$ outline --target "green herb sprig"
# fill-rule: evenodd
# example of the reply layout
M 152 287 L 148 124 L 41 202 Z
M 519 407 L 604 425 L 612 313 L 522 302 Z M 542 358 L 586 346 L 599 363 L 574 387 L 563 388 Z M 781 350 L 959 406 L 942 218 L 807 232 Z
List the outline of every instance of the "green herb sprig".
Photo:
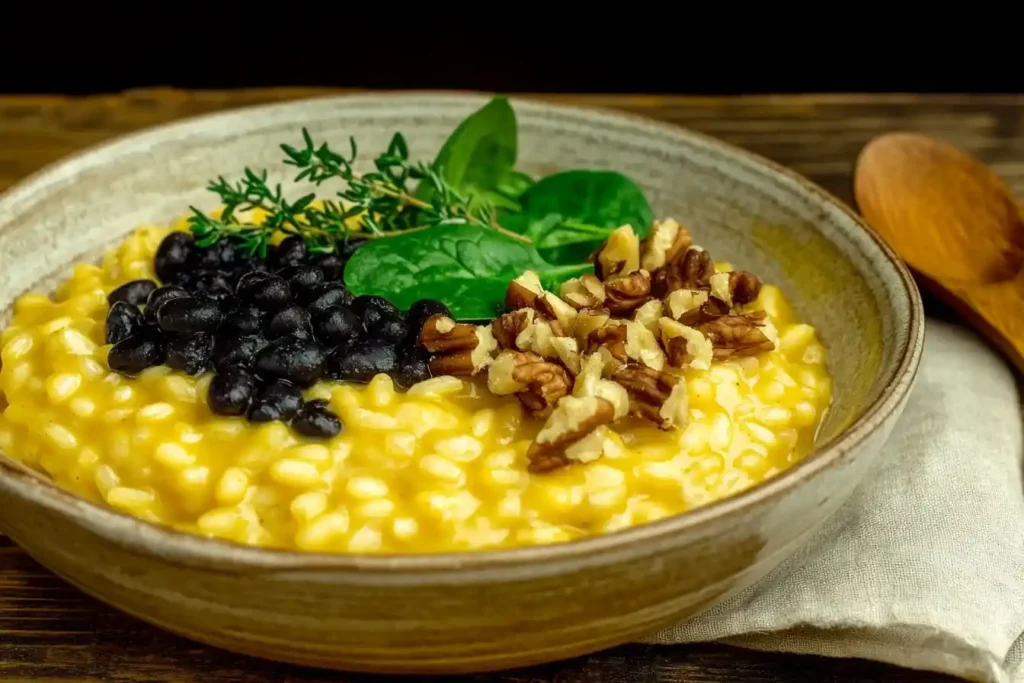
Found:
M 475 203 L 449 185 L 436 170 L 421 162 L 410 163 L 407 141 L 400 132 L 393 136 L 386 151 L 373 160 L 375 171 L 359 175 L 353 168 L 359 151 L 354 138 L 350 138 L 350 154 L 346 156 L 332 150 L 327 143 L 317 145 L 307 129 L 302 128 L 304 146 L 300 149 L 286 144 L 280 145 L 286 156 L 284 163 L 300 169 L 295 182 L 307 181 L 318 187 L 327 180 L 341 180 L 346 188 L 336 193 L 338 199 L 321 199 L 317 207 L 317 193 L 309 193 L 290 203 L 284 196 L 280 185 L 268 186 L 266 170 L 258 173 L 247 167 L 241 179 L 233 183 L 220 177 L 206 188 L 218 195 L 224 208 L 220 218 L 214 218 L 192 206 L 189 226 L 199 246 L 209 246 L 223 238 L 236 239 L 245 251 L 265 258 L 271 237 L 278 231 L 302 236 L 311 252 L 330 252 L 350 237 L 381 238 L 427 229 L 439 225 L 472 225 L 497 231 L 528 244 L 530 238 L 506 230 L 498 224 L 496 211 L 487 203 Z M 241 223 L 235 214 L 256 208 L 266 211 L 267 217 L 261 225 Z M 432 188 L 429 200 L 417 198 L 408 183 L 412 180 Z M 359 216 L 360 230 L 351 229 L 347 221 Z

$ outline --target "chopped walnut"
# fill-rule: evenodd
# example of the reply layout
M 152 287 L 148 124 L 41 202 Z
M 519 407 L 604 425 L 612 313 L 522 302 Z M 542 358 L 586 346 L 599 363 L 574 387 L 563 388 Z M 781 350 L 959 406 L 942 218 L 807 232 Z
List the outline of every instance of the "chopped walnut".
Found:
M 655 221 L 648 236 L 641 244 L 641 267 L 649 272 L 653 272 L 661 268 L 667 263 L 673 263 L 692 243 L 692 237 L 687 229 L 674 220 L 670 218 L 663 221 Z
M 505 304 L 507 308 L 514 310 L 533 306 L 536 297 L 543 293 L 543 288 L 538 275 L 533 271 L 527 271 L 511 281 L 506 291 Z
M 489 325 L 481 326 L 457 324 L 446 333 L 438 333 L 439 329 L 448 327 L 446 318 L 433 326 L 436 336 L 429 334 L 424 338 L 427 327 L 434 318 L 445 318 L 442 316 L 433 316 L 424 327 L 420 337 L 422 345 L 430 352 L 440 352 L 428 362 L 432 375 L 472 376 L 476 374 L 488 366 L 493 360 L 493 353 L 498 346 Z M 469 328 L 468 335 L 465 328 Z
M 709 254 L 700 247 L 690 246 L 682 257 L 668 263 L 653 274 L 652 279 L 652 291 L 655 296 L 663 297 L 678 289 L 702 289 L 708 287 L 710 278 L 714 273 L 714 265 Z
M 577 310 L 552 293 L 546 292 L 536 297 L 533 306 L 549 320 L 559 322 L 558 336 L 563 336 L 567 331 L 572 330 L 577 316 Z
M 691 367 L 698 370 L 706 370 L 710 368 L 714 353 L 713 345 L 709 339 L 700 331 L 664 316 L 659 322 L 661 329 L 661 340 L 666 352 L 668 365 L 677 368 Z
M 581 369 L 576 378 L 572 391 L 573 395 L 578 397 L 589 396 L 597 396 L 607 400 L 614 406 L 614 419 L 619 419 L 627 415 L 629 410 L 629 397 L 624 387 L 617 383 L 604 378 L 606 374 L 612 374 L 622 365 L 616 365 L 613 369 L 606 368 L 604 361 L 599 353 L 586 356 L 581 363 Z
M 621 274 L 606 280 L 604 284 L 607 297 L 605 303 L 606 308 L 613 314 L 624 314 L 634 310 L 645 302 L 650 295 L 651 287 L 651 276 L 646 270 L 636 270 L 625 274 Z
M 600 457 L 600 452 L 594 453 L 590 448 L 581 453 L 579 450 L 570 451 L 572 446 L 586 437 L 599 427 L 610 423 L 614 420 L 615 408 L 608 400 L 595 396 L 576 397 L 570 394 L 561 398 L 535 439 L 528 449 L 527 454 L 529 471 L 537 473 L 550 471 L 574 462 L 586 462 Z
M 547 417 L 561 397 L 567 395 L 572 382 L 563 368 L 555 363 L 549 362 L 533 353 L 525 352 L 503 351 L 488 368 L 488 389 L 497 395 L 515 394 L 531 416 L 538 417 Z
M 439 314 L 431 316 L 424 324 L 419 334 L 419 343 L 423 348 L 432 353 L 446 353 L 456 351 L 463 351 L 475 349 L 479 342 L 476 326 L 469 324 L 459 324 L 449 317 Z
M 688 420 L 688 403 L 685 383 L 680 376 L 668 372 L 656 370 L 636 364 L 629 364 L 616 372 L 612 379 L 626 389 L 630 397 L 630 411 L 633 415 L 652 421 L 662 429 L 684 428 Z
M 606 295 L 604 284 L 593 274 L 586 274 L 579 278 L 570 279 L 562 284 L 560 290 L 560 297 L 577 310 L 590 309 L 600 306 L 605 301 Z
M 665 355 L 656 338 L 644 325 L 634 321 L 624 321 L 627 332 L 625 346 L 625 350 L 628 357 L 656 370 L 661 370 L 665 362 Z
M 761 290 L 762 284 L 759 278 L 752 274 L 746 271 L 733 271 L 729 273 L 729 287 L 734 305 L 744 305 L 752 302 L 756 300 Z
M 679 273 L 682 280 L 682 287 L 690 289 L 696 289 L 708 286 L 710 278 L 714 273 L 714 265 L 710 256 L 705 250 L 699 248 L 691 247 L 686 252 L 680 262 Z
M 606 325 L 610 319 L 610 312 L 602 309 L 597 310 L 589 309 L 583 309 L 578 314 L 572 332 L 578 343 L 582 346 L 586 346 L 589 342 L 590 334 L 596 330 Z
M 595 352 L 600 348 L 606 349 L 611 356 L 625 363 L 629 357 L 626 351 L 627 329 L 623 321 L 614 321 L 588 334 L 585 352 L 589 354 Z
M 500 349 L 517 349 L 517 338 L 534 323 L 536 312 L 533 308 L 525 308 L 506 313 L 493 320 L 491 324 L 493 334 Z
M 730 277 L 728 272 L 716 273 L 709 278 L 709 283 L 711 290 L 711 295 L 724 303 L 726 306 L 731 308 L 733 301 L 732 292 L 729 285 Z
M 660 337 L 660 328 L 657 321 L 663 316 L 663 305 L 661 301 L 657 299 L 651 299 L 635 310 L 634 320 L 643 325 L 656 337 Z
M 762 310 L 751 314 L 724 316 L 698 326 L 697 329 L 709 338 L 714 347 L 714 358 L 719 360 L 738 357 L 751 356 L 775 349 L 775 344 L 760 327 L 766 315 Z
M 629 273 L 639 269 L 639 240 L 632 227 L 628 225 L 623 225 L 611 233 L 605 243 L 595 255 L 595 268 L 597 276 L 600 280 L 605 281 L 621 273 Z
M 571 374 L 575 376 L 580 372 L 580 359 L 579 346 L 576 340 L 571 337 L 556 337 L 551 340 L 551 344 L 558 358 L 569 372 Z
M 691 311 L 695 311 L 708 301 L 709 295 L 707 291 L 691 289 L 678 289 L 669 293 L 665 300 L 665 306 L 670 317 L 674 319 L 678 320 Z
M 557 321 L 547 320 L 538 314 L 533 319 L 516 338 L 516 347 L 521 350 L 533 352 L 547 358 L 557 358 L 558 354 L 553 344 L 553 340 L 564 335 L 562 330 Z
M 730 307 L 724 302 L 716 298 L 712 297 L 707 299 L 699 308 L 688 311 L 679 318 L 679 322 L 685 325 L 693 327 L 708 322 L 712 321 L 730 313 Z

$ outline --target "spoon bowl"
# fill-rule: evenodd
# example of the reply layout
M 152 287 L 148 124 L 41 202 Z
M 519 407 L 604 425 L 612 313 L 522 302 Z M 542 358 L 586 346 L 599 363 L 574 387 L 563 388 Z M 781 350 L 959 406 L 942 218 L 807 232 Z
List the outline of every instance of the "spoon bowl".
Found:
M 1005 183 L 989 168 L 973 156 L 949 144 L 920 134 L 899 132 L 879 136 L 866 145 L 857 159 L 854 182 L 855 199 L 861 214 L 915 272 L 922 284 L 968 319 L 1023 371 L 1024 365 L 1024 220 L 1017 202 Z

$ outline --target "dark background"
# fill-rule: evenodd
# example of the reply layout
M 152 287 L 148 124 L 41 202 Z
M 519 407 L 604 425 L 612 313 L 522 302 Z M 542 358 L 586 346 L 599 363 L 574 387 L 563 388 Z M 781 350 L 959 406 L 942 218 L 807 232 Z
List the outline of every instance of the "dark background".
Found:
M 568 9 L 491 4 L 467 6 L 463 12 L 442 16 L 427 4 L 430 19 L 409 20 L 419 14 L 404 5 L 294 2 L 206 3 L 70 3 L 17 0 L 0 8 L 0 92 L 88 94 L 149 87 L 222 88 L 304 85 L 383 89 L 414 88 L 473 89 L 508 92 L 584 92 L 730 94 L 822 92 L 919 92 L 1008 93 L 1024 91 L 1024 77 L 1017 69 L 1019 40 L 1003 41 L 991 32 L 975 35 L 964 29 L 952 43 L 947 37 L 875 24 L 868 33 L 807 12 L 807 27 L 783 29 L 750 15 L 751 9 L 741 4 L 722 5 L 726 20 L 697 17 L 689 4 L 674 4 L 677 14 L 618 4 L 613 17 L 588 3 L 590 19 Z M 483 15 L 486 21 L 466 22 L 461 17 Z

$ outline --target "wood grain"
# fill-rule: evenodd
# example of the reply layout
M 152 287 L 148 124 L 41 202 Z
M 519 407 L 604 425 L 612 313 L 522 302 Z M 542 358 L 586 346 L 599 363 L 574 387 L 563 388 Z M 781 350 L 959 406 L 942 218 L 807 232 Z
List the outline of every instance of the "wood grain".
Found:
M 1020 195 L 1024 192 L 1024 97 L 804 96 L 713 98 L 646 96 L 544 96 L 540 99 L 622 109 L 683 125 L 745 147 L 808 175 L 846 201 L 852 198 L 851 170 L 858 151 L 871 137 L 889 130 L 915 130 L 947 140 L 981 157 Z M 85 680 L 128 681 L 359 681 L 368 679 L 266 663 L 202 647 L 145 626 L 92 601 L 54 577 L 4 539 L 0 538 L 0 681 Z M 323 89 L 277 89 L 227 92 L 135 91 L 117 95 L 81 98 L 53 96 L 0 97 L 0 191 L 44 165 L 87 146 L 130 131 L 192 115 L 241 106 L 333 93 Z M 479 676 L 470 680 L 539 681 L 834 681 L 838 682 L 952 680 L 867 662 L 757 653 L 714 645 L 664 647 L 626 647 L 574 661 L 496 676 Z

